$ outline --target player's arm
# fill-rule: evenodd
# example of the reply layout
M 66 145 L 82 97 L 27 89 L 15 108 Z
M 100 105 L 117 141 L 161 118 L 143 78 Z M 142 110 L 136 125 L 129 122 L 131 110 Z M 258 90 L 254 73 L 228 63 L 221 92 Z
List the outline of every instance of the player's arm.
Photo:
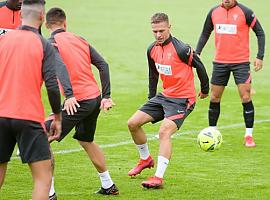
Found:
M 205 68 L 204 65 L 198 55 L 194 52 L 193 53 L 192 66 L 197 69 L 196 70 L 197 74 L 200 81 L 201 92 L 199 94 L 200 98 L 204 98 L 208 96 L 209 90 L 209 79 Z
M 265 49 L 265 34 L 263 29 L 259 21 L 253 11 L 246 7 L 242 6 L 241 7 L 245 14 L 246 20 L 246 22 L 249 26 L 255 33 L 257 38 L 258 50 L 256 58 L 254 62 L 255 71 L 259 71 L 262 67 L 263 65 L 263 61 Z
M 196 53 L 200 55 L 210 36 L 214 28 L 214 26 L 212 20 L 212 14 L 213 8 L 208 14 L 205 21 L 202 32 L 198 41 L 196 49 Z
M 100 109 L 104 109 L 102 110 L 107 111 L 110 109 L 115 105 L 112 100 L 111 97 L 110 75 L 109 70 L 109 66 L 108 64 L 100 54 L 91 46 L 89 46 L 90 51 L 91 63 L 95 66 L 96 66 L 99 72 L 100 79 L 101 83 L 102 91 L 102 98 L 101 102 Z
M 156 94 L 157 90 L 157 86 L 159 78 L 159 74 L 156 68 L 154 60 L 152 59 L 150 53 L 152 48 L 152 44 L 148 49 L 147 51 L 147 55 L 149 71 L 149 83 L 148 87 L 149 87 L 148 99 L 149 99 L 153 98 Z
M 57 139 L 60 137 L 61 131 L 61 100 L 59 88 L 57 80 L 56 71 L 56 63 L 55 52 L 53 48 L 49 43 L 44 40 L 42 40 L 44 47 L 44 56 L 42 66 L 42 74 L 45 84 L 47 91 L 49 102 L 53 112 L 55 116 L 55 118 L 52 124 L 50 131 L 50 135 L 52 135 L 53 139 Z

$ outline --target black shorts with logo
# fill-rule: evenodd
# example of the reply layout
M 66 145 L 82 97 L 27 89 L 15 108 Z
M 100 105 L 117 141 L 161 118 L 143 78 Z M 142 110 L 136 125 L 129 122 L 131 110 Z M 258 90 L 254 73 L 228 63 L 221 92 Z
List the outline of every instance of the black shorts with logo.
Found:
M 62 111 L 62 130 L 60 139 L 57 141 L 61 141 L 75 126 L 75 133 L 73 137 L 75 139 L 86 142 L 91 142 L 94 140 L 94 136 L 96 128 L 97 120 L 97 119 L 100 112 L 99 106 L 100 107 L 101 98 L 99 95 L 99 97 L 92 99 L 80 101 L 78 102 L 80 106 L 81 107 L 77 108 L 77 112 L 73 115 L 68 115 L 66 111 Z M 47 131 L 49 131 L 51 123 L 52 123 L 53 119 L 54 118 L 50 117 L 46 120 L 45 124 Z
M 21 159 L 23 163 L 31 163 L 44 160 L 49 160 L 51 157 L 51 153 L 50 153 L 48 140 L 43 127 L 40 123 L 32 121 L 24 120 L 13 119 L 0 117 L 0 163 L 5 163 L 9 161 L 12 155 L 14 148 L 17 142 L 20 152 Z
M 211 82 L 213 85 L 226 86 L 227 86 L 230 76 L 231 72 L 232 72 L 234 77 L 235 83 L 235 84 L 239 85 L 237 84 L 251 83 L 250 64 L 249 62 L 241 63 L 229 64 L 225 63 L 221 63 L 213 62 L 213 68 Z
M 140 108 L 141 111 L 146 113 L 150 115 L 155 120 L 151 123 L 155 123 L 164 119 L 165 118 L 172 120 L 177 125 L 178 129 L 180 128 L 183 123 L 185 118 L 192 112 L 195 106 L 195 103 L 194 103 L 190 105 L 189 99 L 187 98 L 173 98 L 165 97 L 163 94 L 159 93 L 159 94 L 152 98 L 145 104 Z

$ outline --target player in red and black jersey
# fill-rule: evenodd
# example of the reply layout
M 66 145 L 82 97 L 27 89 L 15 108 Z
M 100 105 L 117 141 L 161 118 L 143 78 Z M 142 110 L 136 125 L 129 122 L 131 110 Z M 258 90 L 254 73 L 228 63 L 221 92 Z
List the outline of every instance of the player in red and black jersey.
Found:
M 64 11 L 60 8 L 52 8 L 47 12 L 46 19 L 46 25 L 51 33 L 51 38 L 48 39 L 56 48 L 67 67 L 68 72 L 73 90 L 74 96 L 77 100 L 80 106 L 75 114 L 70 116 L 67 112 L 63 111 L 62 116 L 62 131 L 60 139 L 57 141 L 61 141 L 75 126 L 75 133 L 73 138 L 77 140 L 86 152 L 99 173 L 102 187 L 100 189 L 97 193 L 107 195 L 116 195 L 120 193 L 112 180 L 105 164 L 105 158 L 98 145 L 94 142 L 94 138 L 96 127 L 98 117 L 101 109 L 107 111 L 113 106 L 113 102 L 111 98 L 109 67 L 107 63 L 97 51 L 85 40 L 79 36 L 66 31 L 66 16 Z M 101 93 L 92 71 L 92 64 L 98 68 L 102 87 L 102 93 Z M 45 123 L 48 130 L 50 126 L 51 120 L 50 119 Z M 52 182 L 51 196 L 54 192 L 54 191 Z
M 222 0 L 221 4 L 211 9 L 207 16 L 201 35 L 198 42 L 196 52 L 200 54 L 214 29 L 215 35 L 215 56 L 213 64 L 213 69 L 211 83 L 211 96 L 208 115 L 209 121 L 209 126 L 217 128 L 216 127 L 220 112 L 220 103 L 222 95 L 230 77 L 230 73 L 232 72 L 237 85 L 240 97 L 242 102 L 244 119 L 246 127 L 245 140 L 245 147 L 255 147 L 255 143 L 252 136 L 254 120 L 254 108 L 251 97 L 251 84 L 250 63 L 249 59 L 250 55 L 249 42 L 249 30 L 252 29 L 256 35 L 258 43 L 258 51 L 257 56 L 254 62 L 254 67 L 255 71 L 259 71 L 262 67 L 265 47 L 265 35 L 261 25 L 253 11 L 234 0 Z
M 143 181 L 142 185 L 147 188 L 158 188 L 162 186 L 163 182 L 163 177 L 171 156 L 172 152 L 171 136 L 180 128 L 183 123 L 185 118 L 191 113 L 194 108 L 196 99 L 196 93 L 194 83 L 193 67 L 195 68 L 199 77 L 201 84 L 201 91 L 198 96 L 202 99 L 208 97 L 209 87 L 208 77 L 204 66 L 200 59 L 195 53 L 192 48 L 181 41 L 171 36 L 169 20 L 167 15 L 163 13 L 157 13 L 152 16 L 151 20 L 152 30 L 156 40 L 148 49 L 147 54 L 149 69 L 149 101 L 138 110 L 128 121 L 128 127 L 140 154 L 140 160 L 137 166 L 128 172 L 128 176 L 135 176 L 141 172 L 144 168 L 150 168 L 154 166 L 154 161 L 150 155 L 147 144 L 147 139 L 144 131 L 141 126 L 149 122 L 155 123 L 162 120 L 159 132 L 159 137 L 160 145 L 157 168 L 156 172 L 154 177 L 150 177 L 148 181 Z M 163 91 L 157 94 L 157 85 L 159 76 L 163 83 Z
M 56 138 L 60 138 L 61 128 L 61 111 L 60 94 L 55 69 L 57 64 L 55 51 L 52 45 L 38 33 L 38 28 L 43 22 L 45 11 L 44 2 L 39 0 L 24 0 L 22 8 L 22 26 L 17 30 L 8 33 L 0 37 L 0 135 L 0 187 L 2 186 L 7 168 L 7 164 L 9 161 L 16 143 L 17 143 L 20 150 L 22 162 L 28 164 L 31 170 L 34 183 L 32 200 L 48 200 L 49 187 L 52 176 L 49 145 L 45 132 L 44 123 L 44 110 L 41 99 L 41 87 L 44 81 L 49 99 L 55 118 L 51 127 L 51 137 Z
M 9 30 L 12 30 L 18 28 L 21 24 L 20 10 L 21 8 L 22 0 L 6 0 L 8 1 L 0 2 L 0 35 L 4 34 L 5 33 Z

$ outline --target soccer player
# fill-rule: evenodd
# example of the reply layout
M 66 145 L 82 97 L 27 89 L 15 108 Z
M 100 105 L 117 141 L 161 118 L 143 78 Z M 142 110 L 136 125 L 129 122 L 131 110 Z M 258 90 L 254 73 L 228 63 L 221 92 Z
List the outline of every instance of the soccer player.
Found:
M 50 183 L 52 178 L 49 144 L 44 129 L 44 110 L 41 99 L 41 87 L 44 80 L 50 104 L 54 113 L 54 119 L 50 134 L 55 139 L 60 137 L 61 129 L 61 107 L 60 94 L 55 71 L 56 64 L 55 51 L 50 43 L 46 40 L 37 32 L 44 19 L 45 15 L 44 1 L 38 0 L 24 0 L 21 11 L 22 21 L 22 26 L 17 30 L 8 33 L 0 37 L 0 135 L 0 189 L 3 184 L 9 161 L 16 143 L 18 144 L 21 154 L 22 163 L 28 163 L 33 177 L 34 187 L 32 197 L 33 200 L 48 200 L 49 196 Z
M 48 39 L 57 49 L 59 51 L 60 55 L 67 67 L 73 89 L 74 95 L 80 106 L 74 115 L 69 115 L 64 111 L 62 115 L 62 131 L 60 139 L 57 141 L 61 141 L 75 126 L 75 132 L 74 137 L 84 149 L 97 170 L 101 181 L 101 188 L 97 192 L 98 194 L 111 195 L 116 195 L 120 193 L 112 180 L 105 164 L 105 158 L 100 148 L 94 141 L 94 136 L 96 127 L 97 119 L 101 109 L 107 111 L 113 106 L 113 102 L 111 98 L 109 68 L 108 64 L 106 62 L 100 55 L 87 41 L 76 35 L 66 31 L 66 13 L 60 8 L 52 8 L 47 12 L 46 19 L 46 26 L 51 33 L 51 38 Z M 98 68 L 102 87 L 102 97 L 91 68 L 91 64 L 95 65 Z M 46 125 L 48 130 L 51 120 L 47 120 Z M 52 182 L 51 195 L 55 193 Z
M 253 11 L 234 0 L 222 0 L 221 4 L 211 9 L 206 18 L 202 32 L 197 45 L 196 52 L 200 55 L 210 36 L 213 29 L 215 33 L 215 56 L 213 64 L 213 69 L 211 83 L 211 95 L 208 116 L 209 122 L 209 126 L 216 128 L 218 119 L 220 114 L 220 103 L 222 95 L 230 77 L 232 71 L 243 106 L 243 113 L 246 129 L 244 140 L 245 147 L 256 147 L 252 134 L 253 133 L 254 115 L 254 108 L 251 97 L 251 80 L 249 56 L 250 56 L 249 43 L 249 31 L 250 27 L 256 34 L 258 43 L 258 51 L 257 56 L 254 62 L 254 68 L 255 72 L 259 71 L 263 65 L 263 61 L 265 45 L 265 35 L 261 25 Z
M 136 145 L 140 155 L 139 163 L 132 169 L 128 173 L 129 176 L 135 176 L 140 173 L 144 168 L 150 168 L 154 166 L 154 161 L 149 152 L 148 148 L 146 135 L 142 127 L 146 123 L 150 122 L 154 123 L 162 120 L 159 132 L 159 153 L 157 165 L 157 169 L 155 175 L 147 180 L 142 182 L 142 186 L 148 188 L 158 188 L 162 187 L 164 174 L 172 154 L 172 148 L 171 137 L 181 126 L 187 116 L 191 113 L 194 108 L 196 99 L 196 93 L 194 83 L 193 67 L 195 67 L 201 83 L 201 91 L 198 96 L 202 99 L 208 97 L 209 87 L 209 80 L 204 66 L 199 57 L 194 52 L 191 47 L 182 42 L 171 35 L 170 30 L 171 26 L 167 14 L 163 13 L 155 13 L 151 19 L 152 31 L 156 40 L 155 42 L 151 44 L 147 51 L 147 55 L 149 68 L 149 101 L 140 108 L 128 121 L 128 128 Z M 156 93 L 159 75 L 163 83 L 163 92 L 156 94 Z
M 9 30 L 11 29 L 12 30 L 18 28 L 21 24 L 20 10 L 21 8 L 22 0 L 6 0 L 8 1 L 0 2 L 0 35 L 4 34 L 5 33 Z

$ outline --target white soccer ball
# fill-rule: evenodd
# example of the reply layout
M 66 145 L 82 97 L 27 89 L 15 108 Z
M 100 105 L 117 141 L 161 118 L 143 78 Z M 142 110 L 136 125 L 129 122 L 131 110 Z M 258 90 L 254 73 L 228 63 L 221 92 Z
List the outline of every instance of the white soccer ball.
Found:
M 197 141 L 201 149 L 205 151 L 213 151 L 219 149 L 222 143 L 222 136 L 220 132 L 217 129 L 209 127 L 202 130 L 198 135 Z

